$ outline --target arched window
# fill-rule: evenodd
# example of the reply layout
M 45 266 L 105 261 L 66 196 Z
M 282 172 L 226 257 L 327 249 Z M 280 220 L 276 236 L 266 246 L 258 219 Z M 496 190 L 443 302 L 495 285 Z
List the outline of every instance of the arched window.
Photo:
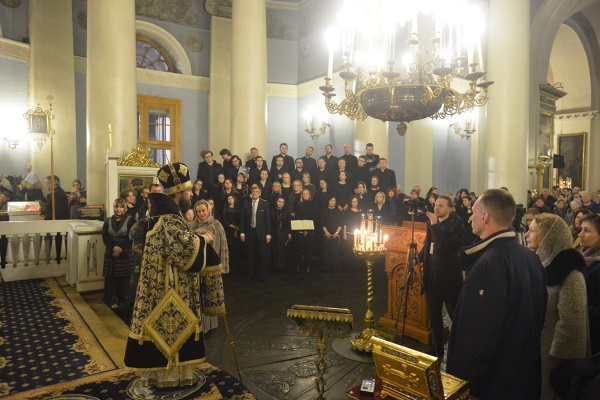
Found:
M 136 36 L 136 66 L 139 68 L 150 69 L 165 72 L 173 72 L 173 65 L 169 57 L 163 49 L 158 46 L 155 42 L 148 38 L 141 36 Z

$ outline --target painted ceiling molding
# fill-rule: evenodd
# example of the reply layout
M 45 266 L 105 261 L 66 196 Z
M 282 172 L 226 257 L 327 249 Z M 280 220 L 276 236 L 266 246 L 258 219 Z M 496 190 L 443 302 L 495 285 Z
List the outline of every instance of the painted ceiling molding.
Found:
M 586 120 L 592 119 L 596 119 L 600 118 L 600 111 L 598 110 L 590 110 L 588 111 L 584 111 L 569 113 L 565 113 L 557 114 L 556 113 L 555 118 L 560 119 L 588 119 Z
M 198 21 L 198 16 L 188 10 L 192 5 L 192 0 L 136 0 L 135 3 L 136 14 L 165 21 L 186 25 L 195 25 Z
M 214 16 L 225 18 L 232 18 L 232 2 L 229 0 L 206 0 L 205 4 L 205 8 L 208 13 Z
M 23 0 L 0 0 L 0 3 L 8 7 L 15 8 L 19 7 L 22 1 Z

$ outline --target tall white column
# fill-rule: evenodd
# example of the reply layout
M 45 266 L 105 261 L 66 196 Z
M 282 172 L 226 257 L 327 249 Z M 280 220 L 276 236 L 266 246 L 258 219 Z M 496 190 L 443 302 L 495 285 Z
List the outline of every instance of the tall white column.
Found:
M 379 155 L 381 157 L 389 159 L 388 123 L 374 118 L 369 117 L 363 121 L 357 119 L 355 123 L 354 144 L 353 153 L 365 154 L 366 150 L 365 147 L 367 143 L 372 143 L 374 147 L 374 153 Z
M 530 6 L 528 1 L 516 0 L 491 0 L 489 10 L 487 77 L 497 83 L 490 87 L 488 107 L 485 164 L 486 173 L 485 182 L 486 188 L 507 187 L 518 203 L 525 201 L 529 175 L 527 167 L 529 119 L 529 82 Z
M 409 122 L 406 134 L 405 155 L 405 193 L 409 194 L 412 187 L 418 185 L 421 187 L 421 195 L 424 196 L 429 187 L 433 186 L 433 124 L 430 118 Z
M 208 148 L 216 154 L 223 148 L 227 148 L 244 159 L 241 154 L 248 153 L 249 149 L 231 149 L 231 142 L 231 101 L 232 95 L 231 86 L 232 56 L 231 52 L 232 42 L 232 21 L 227 18 L 212 16 L 211 21 L 210 85 L 209 112 L 209 133 Z
M 38 104 L 46 111 L 49 107 L 48 95 L 53 96 L 52 105 L 55 118 L 52 122 L 52 127 L 56 132 L 54 136 L 54 145 L 55 173 L 61 180 L 61 186 L 69 190 L 73 179 L 77 178 L 77 167 L 74 66 L 72 11 L 71 0 L 46 1 L 42 0 L 30 0 L 29 6 L 30 59 L 29 64 L 29 107 L 34 110 Z M 48 140 L 41 150 L 35 144 L 31 145 L 31 155 L 32 171 L 37 173 L 41 181 L 51 173 L 50 150 L 50 143 Z
M 88 5 L 87 34 L 87 94 L 86 98 L 87 132 L 87 191 L 89 204 L 104 203 L 106 175 L 105 165 L 109 143 L 108 124 L 112 126 L 112 151 L 119 156 L 125 156 L 137 143 L 137 117 L 135 43 L 135 0 L 89 0 Z
M 266 99 L 267 75 L 266 4 L 265 0 L 232 0 L 232 38 L 231 91 L 231 152 L 239 154 L 246 154 L 251 147 L 257 147 L 263 156 L 266 156 Z

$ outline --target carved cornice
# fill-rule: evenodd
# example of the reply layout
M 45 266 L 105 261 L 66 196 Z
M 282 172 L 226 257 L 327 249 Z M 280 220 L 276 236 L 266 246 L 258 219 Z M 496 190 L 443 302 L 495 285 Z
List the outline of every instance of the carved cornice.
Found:
M 138 68 L 137 67 L 136 72 L 137 77 L 136 81 L 139 83 L 144 83 L 154 85 L 202 91 L 209 91 L 209 85 L 210 79 L 206 77 L 178 74 L 158 71 Z
M 30 46 L 27 44 L 17 42 L 4 38 L 0 38 L 0 57 L 8 58 L 20 61 L 29 62 Z
M 563 120 L 588 119 L 588 120 L 600 118 L 600 110 L 590 110 L 588 111 L 583 111 L 571 113 L 555 114 L 555 118 Z
M 567 95 L 567 92 L 564 91 L 554 86 L 547 84 L 541 84 L 539 85 L 540 93 L 549 97 L 553 100 L 555 101 Z
M 271 97 L 298 98 L 298 86 L 296 85 L 277 84 L 273 83 L 267 83 L 267 96 Z
M 150 167 L 160 167 L 161 165 L 156 163 L 148 157 L 147 153 L 139 144 L 131 149 L 130 153 L 124 157 L 118 160 L 117 165 L 122 166 Z
M 226 18 L 232 18 L 232 2 L 229 0 L 206 0 L 205 5 L 205 9 L 210 15 Z

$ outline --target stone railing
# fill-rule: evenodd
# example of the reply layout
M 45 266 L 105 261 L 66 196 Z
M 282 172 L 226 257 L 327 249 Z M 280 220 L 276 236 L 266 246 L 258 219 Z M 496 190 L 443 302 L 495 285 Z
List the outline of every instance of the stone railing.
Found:
M 5 266 L 0 270 L 4 281 L 10 281 L 48 277 L 65 276 L 70 284 L 77 286 L 77 291 L 82 291 L 102 289 L 103 285 L 102 271 L 103 263 L 104 246 L 101 238 L 102 222 L 87 220 L 66 220 L 48 221 L 39 220 L 35 221 L 10 221 L 0 222 L 0 253 L 6 251 L 4 259 Z

